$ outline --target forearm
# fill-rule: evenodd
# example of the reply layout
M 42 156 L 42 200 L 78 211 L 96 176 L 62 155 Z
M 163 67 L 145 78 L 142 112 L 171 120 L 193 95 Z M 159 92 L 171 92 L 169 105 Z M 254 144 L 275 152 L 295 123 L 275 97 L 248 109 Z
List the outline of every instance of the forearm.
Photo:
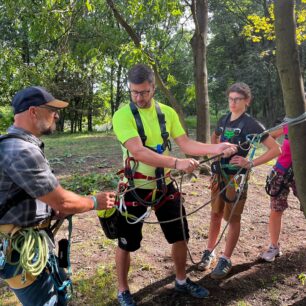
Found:
M 217 154 L 216 150 L 216 146 L 213 144 L 209 144 L 203 143 L 187 138 L 184 143 L 180 145 L 181 150 L 186 154 L 194 156 L 201 156 L 209 154 Z
M 261 165 L 277 157 L 280 153 L 280 149 L 278 147 L 276 148 L 271 149 L 263 154 L 257 158 L 253 160 L 253 167 Z
M 74 193 L 70 191 L 64 189 L 59 185 L 55 190 L 51 192 L 46 195 L 38 199 L 44 202 L 50 206 L 56 211 L 65 214 L 73 214 L 86 212 L 94 209 L 94 201 L 91 197 L 81 196 Z

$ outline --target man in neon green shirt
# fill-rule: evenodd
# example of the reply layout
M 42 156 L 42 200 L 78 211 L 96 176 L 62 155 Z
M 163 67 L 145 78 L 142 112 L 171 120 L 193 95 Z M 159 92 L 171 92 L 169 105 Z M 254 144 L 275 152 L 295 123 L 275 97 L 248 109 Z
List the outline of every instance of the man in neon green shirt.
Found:
M 140 63 L 131 68 L 128 74 L 129 87 L 132 100 L 130 104 L 123 107 L 114 114 L 113 121 L 114 132 L 122 145 L 124 162 L 131 161 L 135 165 L 133 183 L 135 187 L 139 186 L 134 193 L 128 191 L 124 197 L 128 213 L 137 217 L 143 216 L 147 209 L 147 204 L 151 199 L 153 204 L 155 198 L 162 199 L 155 211 L 158 221 L 171 220 L 180 217 L 180 196 L 173 196 L 178 194 L 177 189 L 167 175 L 171 169 L 177 169 L 189 173 L 193 172 L 200 164 L 197 160 L 190 158 L 176 158 L 170 156 L 168 143 L 163 136 L 164 129 L 186 155 L 201 156 L 208 154 L 217 154 L 224 153 L 225 157 L 236 153 L 236 147 L 228 143 L 214 144 L 215 145 L 201 143 L 188 138 L 180 123 L 178 116 L 172 108 L 163 104 L 157 103 L 153 100 L 155 85 L 154 72 L 147 66 Z M 168 243 L 172 244 L 172 257 L 174 262 L 176 275 L 175 289 L 180 292 L 187 293 L 197 298 L 206 298 L 209 294 L 208 290 L 191 281 L 186 275 L 187 243 L 189 236 L 187 221 L 184 217 L 184 228 L 180 220 L 168 223 L 161 223 L 161 227 Z M 130 265 L 130 253 L 139 249 L 142 238 L 142 229 L 143 223 L 129 224 L 124 216 L 120 216 L 118 224 L 118 245 L 116 253 L 116 265 L 119 289 L 118 298 L 120 305 L 136 305 L 129 290 L 128 281 L 128 273 Z M 156 169 L 162 169 L 165 180 L 161 190 L 158 183 L 154 179 L 157 175 Z M 134 205 L 128 206 L 128 202 Z M 185 208 L 182 212 L 185 216 Z M 159 118 L 164 116 L 164 120 Z M 157 187 L 158 191 L 154 192 Z

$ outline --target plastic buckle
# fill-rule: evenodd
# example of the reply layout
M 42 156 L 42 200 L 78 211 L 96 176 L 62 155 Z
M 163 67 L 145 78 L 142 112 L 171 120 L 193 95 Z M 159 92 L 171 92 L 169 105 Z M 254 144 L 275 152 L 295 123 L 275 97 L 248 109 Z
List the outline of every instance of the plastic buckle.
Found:
M 163 146 L 161 144 L 157 144 L 156 149 L 156 150 L 158 154 L 162 154 L 164 150 L 163 151 Z

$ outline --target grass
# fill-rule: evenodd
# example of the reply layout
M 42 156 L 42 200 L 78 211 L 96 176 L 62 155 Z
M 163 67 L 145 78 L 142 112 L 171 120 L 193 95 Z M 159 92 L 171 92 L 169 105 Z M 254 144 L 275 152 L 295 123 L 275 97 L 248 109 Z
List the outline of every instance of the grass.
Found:
M 78 298 L 73 300 L 73 305 L 90 305 L 94 306 L 103 305 L 112 305 L 114 300 L 116 298 L 117 290 L 115 278 L 114 265 L 110 264 L 108 265 L 101 265 L 97 267 L 96 273 L 92 276 L 88 278 L 86 272 L 80 271 L 74 275 L 74 286 L 78 294 Z
M 86 175 L 75 174 L 67 178 L 61 180 L 61 185 L 66 189 L 68 189 L 77 193 L 86 195 L 87 194 L 95 194 L 101 190 L 108 189 L 112 189 L 116 188 L 118 181 L 118 176 L 112 173 L 101 174 L 99 173 L 90 173 Z
M 96 132 L 88 134 L 83 133 L 71 134 L 67 133 L 61 134 L 57 134 L 42 138 L 45 143 L 45 149 L 46 155 L 51 163 L 55 157 L 56 161 L 61 161 L 67 158 L 78 157 L 80 163 L 87 159 L 92 158 L 96 156 L 101 156 L 108 155 L 119 148 L 119 142 L 115 140 L 115 136 L 112 134 L 106 134 Z

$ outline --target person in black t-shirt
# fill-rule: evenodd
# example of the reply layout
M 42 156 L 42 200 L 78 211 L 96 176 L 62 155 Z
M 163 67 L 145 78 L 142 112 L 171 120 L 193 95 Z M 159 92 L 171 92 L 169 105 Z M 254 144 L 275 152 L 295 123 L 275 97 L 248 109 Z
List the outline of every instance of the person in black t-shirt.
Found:
M 230 272 L 232 265 L 230 258 L 233 252 L 238 240 L 240 232 L 240 224 L 241 216 L 247 196 L 247 185 L 246 185 L 238 202 L 235 201 L 236 189 L 239 185 L 242 179 L 249 179 L 239 176 L 238 180 L 229 185 L 224 192 L 220 192 L 242 167 L 244 169 L 240 172 L 243 176 L 247 169 L 260 165 L 274 158 L 280 154 L 280 149 L 278 144 L 272 137 L 267 134 L 262 136 L 260 140 L 267 149 L 263 154 L 253 160 L 249 160 L 247 157 L 250 145 L 246 143 L 246 136 L 252 134 L 261 134 L 265 129 L 263 125 L 246 113 L 246 109 L 250 105 L 251 99 L 251 92 L 249 86 L 243 83 L 236 83 L 228 88 L 227 95 L 230 113 L 221 118 L 212 136 L 212 143 L 217 143 L 227 141 L 239 145 L 238 152 L 229 158 L 221 158 L 220 161 L 213 163 L 212 169 L 214 173 L 212 177 L 211 192 L 212 203 L 211 216 L 207 248 L 203 253 L 201 262 L 198 266 L 199 270 L 204 270 L 208 269 L 215 258 L 214 249 L 220 230 L 222 218 L 229 222 L 229 227 L 224 251 L 211 275 L 212 279 L 222 279 Z

